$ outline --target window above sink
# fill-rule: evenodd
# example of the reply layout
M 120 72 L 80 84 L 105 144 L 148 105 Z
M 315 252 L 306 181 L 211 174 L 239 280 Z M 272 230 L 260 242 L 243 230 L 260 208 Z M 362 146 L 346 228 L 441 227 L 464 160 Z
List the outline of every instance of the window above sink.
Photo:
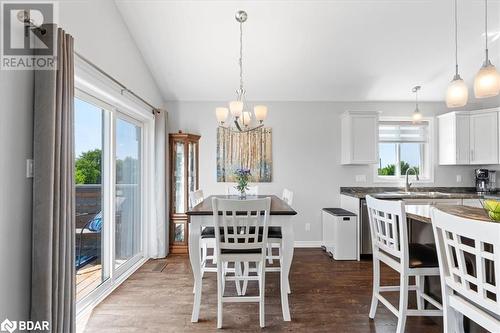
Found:
M 378 149 L 378 164 L 374 166 L 374 178 L 375 182 L 397 183 L 399 184 L 404 183 L 407 170 L 413 168 L 414 170 L 409 171 L 411 183 L 428 183 L 433 182 L 433 165 L 432 161 L 433 139 L 433 118 L 426 118 L 418 123 L 413 123 L 410 117 L 404 118 L 380 118 L 379 122 Z M 420 180 L 416 182 L 414 169 L 418 172 Z M 411 192 L 416 196 L 418 196 L 417 192 Z

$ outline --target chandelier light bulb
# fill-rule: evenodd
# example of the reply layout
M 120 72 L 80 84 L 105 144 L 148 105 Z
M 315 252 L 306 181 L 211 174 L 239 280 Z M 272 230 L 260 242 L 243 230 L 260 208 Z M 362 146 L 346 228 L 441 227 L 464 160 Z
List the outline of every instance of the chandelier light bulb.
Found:
M 460 78 L 460 76 L 456 76 L 450 83 L 447 90 L 446 95 L 446 104 L 448 108 L 452 108 L 461 107 L 465 106 L 467 104 L 468 96 L 468 88 L 463 79 Z
M 215 111 L 217 120 L 220 124 L 224 124 L 227 118 L 229 112 L 228 108 L 224 107 L 217 107 Z
M 481 68 L 476 76 L 474 83 L 474 92 L 476 98 L 484 98 L 493 97 L 498 95 L 500 91 L 500 76 L 496 69 L 494 65 L 488 60 Z
M 243 114 L 242 119 L 244 126 L 249 126 L 251 122 L 251 112 L 247 111 L 244 111 Z
M 235 117 L 241 117 L 244 105 L 242 101 L 231 101 L 229 104 L 229 108 L 231 112 L 231 114 Z
M 262 122 L 266 119 L 268 110 L 266 105 L 256 105 L 254 108 L 254 112 L 256 120 L 260 122 Z

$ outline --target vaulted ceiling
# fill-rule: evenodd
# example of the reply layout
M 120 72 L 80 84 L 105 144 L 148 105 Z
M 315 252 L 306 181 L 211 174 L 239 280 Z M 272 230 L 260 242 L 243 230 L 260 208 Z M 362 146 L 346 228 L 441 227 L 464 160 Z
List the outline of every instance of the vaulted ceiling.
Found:
M 115 0 L 128 28 L 142 53 L 166 100 L 204 101 L 231 100 L 239 83 L 238 72 L 239 29 L 234 17 L 235 11 L 242 9 L 248 12 L 248 20 L 244 26 L 244 74 L 248 100 L 265 101 L 391 101 L 414 100 L 410 89 L 416 84 L 422 85 L 422 100 L 437 101 L 443 100 L 446 87 L 454 73 L 454 57 L 453 0 L 401 0 L 245 1 L 207 1 Z M 459 58 L 462 76 L 471 88 L 474 76 L 484 60 L 484 1 L 475 0 L 459 1 Z M 490 54 L 492 62 L 500 68 L 500 1 L 489 1 Z

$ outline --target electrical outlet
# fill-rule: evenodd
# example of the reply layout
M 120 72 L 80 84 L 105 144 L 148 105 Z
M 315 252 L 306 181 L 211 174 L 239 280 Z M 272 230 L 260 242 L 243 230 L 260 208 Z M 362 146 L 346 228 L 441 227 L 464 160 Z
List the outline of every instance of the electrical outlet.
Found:
M 461 183 L 462 181 L 462 175 L 456 175 L 456 181 L 457 183 Z
M 305 226 L 305 231 L 309 232 L 311 228 L 311 227 L 310 223 L 306 223 Z
M 33 159 L 27 159 L 26 162 L 26 178 L 33 178 Z
M 366 182 L 366 175 L 362 174 L 363 175 L 356 175 L 355 179 L 357 183 L 358 182 Z

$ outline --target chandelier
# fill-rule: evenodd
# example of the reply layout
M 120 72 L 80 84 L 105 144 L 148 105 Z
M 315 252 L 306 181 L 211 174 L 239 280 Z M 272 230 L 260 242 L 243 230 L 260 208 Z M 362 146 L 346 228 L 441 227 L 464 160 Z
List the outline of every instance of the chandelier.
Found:
M 264 126 L 263 123 L 267 115 L 267 106 L 263 105 L 256 105 L 253 109 L 253 113 L 248 110 L 248 106 L 246 102 L 246 92 L 243 83 L 243 24 L 247 19 L 247 12 L 239 10 L 234 17 L 240 26 L 240 45 L 239 70 L 240 85 L 236 92 L 236 100 L 229 102 L 229 108 L 225 107 L 217 107 L 215 111 L 219 127 L 228 129 L 235 132 L 249 132 L 260 128 Z

